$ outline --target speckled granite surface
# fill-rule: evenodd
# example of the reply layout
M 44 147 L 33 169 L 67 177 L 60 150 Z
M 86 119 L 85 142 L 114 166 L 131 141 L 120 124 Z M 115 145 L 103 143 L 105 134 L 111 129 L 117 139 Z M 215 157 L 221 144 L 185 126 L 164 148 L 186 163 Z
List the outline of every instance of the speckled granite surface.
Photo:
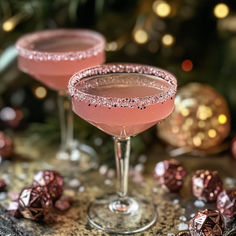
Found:
M 15 219 L 10 217 L 4 210 L 9 204 L 9 198 L 0 193 L 0 236 L 7 235 L 47 236 L 51 235 L 60 236 L 74 236 L 78 235 L 84 236 L 88 235 L 95 236 L 106 236 L 107 234 L 93 228 L 88 224 L 86 216 L 86 211 L 89 204 L 96 196 L 100 196 L 105 193 L 109 193 L 115 190 L 115 179 L 111 179 L 108 184 L 104 183 L 105 177 L 100 175 L 97 170 L 82 174 L 77 173 L 75 166 L 69 167 L 63 161 L 59 161 L 54 158 L 54 151 L 47 148 L 40 152 L 30 146 L 25 140 L 16 139 L 16 154 L 11 161 L 3 162 L 0 166 L 0 174 L 8 183 L 8 187 L 7 191 L 19 191 L 24 186 L 29 186 L 35 173 L 39 170 L 53 168 L 57 170 L 65 177 L 66 187 L 65 194 L 74 196 L 75 200 L 72 207 L 65 213 L 56 212 L 52 213 L 53 223 L 42 224 L 23 219 Z M 154 147 L 148 154 L 148 160 L 145 166 L 144 183 L 140 185 L 130 182 L 130 192 L 135 195 L 140 193 L 144 195 L 157 205 L 158 213 L 158 219 L 155 225 L 145 232 L 134 234 L 139 236 L 164 235 L 173 235 L 186 228 L 188 219 L 197 209 L 209 207 L 214 208 L 214 205 L 205 206 L 193 199 L 189 188 L 189 180 L 193 171 L 202 168 L 208 168 L 218 170 L 220 174 L 223 178 L 226 186 L 231 187 L 236 187 L 236 162 L 227 155 L 213 156 L 205 158 L 200 158 L 187 156 L 178 158 L 184 165 L 187 169 L 189 174 L 186 180 L 185 185 L 180 194 L 174 194 L 164 193 L 161 189 L 155 188 L 152 175 L 154 164 L 158 161 L 168 157 L 160 148 Z M 67 183 L 76 178 L 80 180 L 80 186 L 75 188 L 72 187 Z M 230 222 L 228 231 L 235 227 L 233 222 Z M 229 236 L 229 233 L 224 234 Z

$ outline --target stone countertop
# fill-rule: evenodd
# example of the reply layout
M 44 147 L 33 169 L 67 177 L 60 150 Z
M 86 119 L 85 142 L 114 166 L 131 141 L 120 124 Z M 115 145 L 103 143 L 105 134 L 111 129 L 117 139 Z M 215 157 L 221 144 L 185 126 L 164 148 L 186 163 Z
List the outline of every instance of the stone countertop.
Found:
M 95 236 L 105 236 L 110 234 L 92 228 L 87 221 L 86 212 L 90 203 L 95 197 L 110 193 L 115 191 L 115 179 L 110 179 L 106 182 L 107 178 L 101 175 L 95 170 L 81 174 L 76 170 L 76 166 L 68 164 L 66 161 L 60 161 L 54 158 L 55 154 L 54 149 L 50 147 L 40 148 L 34 148 L 24 139 L 19 138 L 15 140 L 16 145 L 15 154 L 10 161 L 4 161 L 0 166 L 0 177 L 6 180 L 8 186 L 6 193 L 0 193 L 0 235 L 18 236 L 47 236 L 51 235 L 58 236 L 84 236 L 88 235 Z M 199 209 L 203 209 L 208 207 L 215 208 L 214 204 L 210 204 L 206 205 L 202 202 L 195 199 L 191 196 L 190 183 L 191 174 L 198 169 L 208 168 L 212 170 L 218 170 L 224 181 L 225 186 L 231 188 L 236 186 L 236 161 L 231 158 L 229 154 L 223 154 L 215 156 L 201 157 L 192 157 L 188 155 L 177 158 L 184 165 L 188 172 L 184 187 L 179 194 L 164 193 L 162 189 L 156 188 L 152 177 L 154 165 L 160 160 L 167 159 L 168 155 L 164 152 L 163 148 L 155 146 L 147 153 L 148 159 L 145 164 L 144 181 L 141 185 L 130 181 L 129 189 L 132 194 L 143 194 L 157 205 L 158 219 L 154 226 L 145 232 L 134 234 L 138 236 L 165 235 L 171 236 L 175 235 L 180 231 L 186 229 L 188 221 L 195 212 Z M 34 175 L 38 171 L 43 169 L 54 169 L 60 172 L 64 176 L 65 182 L 65 194 L 73 196 L 75 200 L 72 206 L 68 211 L 64 213 L 55 210 L 52 214 L 53 222 L 49 223 L 39 223 L 24 219 L 16 219 L 9 216 L 5 210 L 8 206 L 10 200 L 7 195 L 7 192 L 14 191 L 19 192 L 23 186 L 30 186 Z M 236 235 L 236 233 L 229 234 L 229 231 L 236 227 L 231 225 L 236 223 L 231 221 L 228 225 L 228 229 L 225 235 Z M 79 186 L 73 187 L 70 186 L 70 180 L 79 179 Z

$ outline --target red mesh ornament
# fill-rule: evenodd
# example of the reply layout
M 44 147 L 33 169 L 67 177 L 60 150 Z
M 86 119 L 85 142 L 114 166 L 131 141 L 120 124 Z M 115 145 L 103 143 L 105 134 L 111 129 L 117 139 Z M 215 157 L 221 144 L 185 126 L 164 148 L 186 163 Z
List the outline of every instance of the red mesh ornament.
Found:
M 11 138 L 2 132 L 0 130 L 0 157 L 4 159 L 8 158 L 13 152 L 14 148 L 13 142 Z
M 186 172 L 182 165 L 177 160 L 173 159 L 169 160 L 165 160 L 156 164 L 154 171 L 154 178 L 156 182 L 157 185 L 163 187 L 163 188 L 174 192 L 179 191 L 183 184 L 184 179 L 186 175 Z
M 55 201 L 60 198 L 63 193 L 64 189 L 64 182 L 63 178 L 58 172 L 51 170 L 45 170 L 37 173 L 34 177 L 33 183 L 32 185 L 33 187 L 40 186 L 45 187 L 47 190 L 53 201 Z
M 192 177 L 192 192 L 195 197 L 206 202 L 211 202 L 216 201 L 218 195 L 222 190 L 223 189 L 223 185 L 222 181 L 219 176 L 217 171 L 201 170 L 197 170 L 193 176 Z
M 225 190 L 220 193 L 217 198 L 217 207 L 220 212 L 224 215 L 229 218 L 235 215 L 236 215 L 236 189 L 232 190 Z
M 214 210 L 204 209 L 206 210 L 199 211 L 196 216 L 191 219 L 189 223 L 189 229 L 191 236 L 222 236 L 225 224 L 224 223 L 224 219 L 220 212 L 218 210 Z
M 25 188 L 21 191 L 18 202 L 19 202 L 19 208 L 20 212 L 24 218 L 30 219 L 33 220 L 42 220 L 49 210 L 52 205 L 52 202 L 50 196 L 47 192 L 43 187 L 28 187 L 30 188 Z

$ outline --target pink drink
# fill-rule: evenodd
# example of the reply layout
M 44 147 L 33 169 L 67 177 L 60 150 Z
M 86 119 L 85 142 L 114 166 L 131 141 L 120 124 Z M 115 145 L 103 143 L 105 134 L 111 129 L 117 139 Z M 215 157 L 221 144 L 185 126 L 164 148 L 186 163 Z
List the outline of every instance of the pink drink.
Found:
M 74 73 L 80 70 L 101 64 L 105 61 L 104 46 L 105 41 L 101 35 L 95 32 L 87 30 L 49 30 L 40 32 L 29 34 L 21 38 L 17 43 L 17 48 L 19 52 L 18 65 L 21 70 L 35 78 L 47 86 L 55 90 L 66 90 L 69 78 Z
M 83 79 L 76 84 L 75 83 L 75 88 L 82 93 L 86 94 L 88 99 L 79 99 L 74 95 L 72 99 L 73 109 L 76 114 L 90 123 L 107 133 L 116 137 L 123 138 L 133 136 L 149 128 L 168 116 L 172 111 L 174 107 L 174 96 L 171 96 L 164 100 L 165 94 L 170 90 L 172 85 L 163 79 L 155 76 L 135 73 L 107 73 L 109 74 L 89 76 L 89 79 Z M 160 98 L 152 102 L 151 101 L 152 98 Z

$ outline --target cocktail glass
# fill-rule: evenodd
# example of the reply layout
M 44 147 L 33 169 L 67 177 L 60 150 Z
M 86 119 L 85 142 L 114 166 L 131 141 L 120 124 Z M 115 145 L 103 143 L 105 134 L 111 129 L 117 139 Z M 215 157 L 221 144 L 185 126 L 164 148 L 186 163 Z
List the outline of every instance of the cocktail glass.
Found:
M 71 103 L 67 91 L 67 87 L 69 79 L 73 74 L 79 70 L 102 64 L 105 59 L 105 40 L 103 36 L 95 31 L 87 30 L 78 30 L 60 29 L 58 30 L 48 30 L 27 34 L 23 36 L 17 41 L 16 46 L 19 54 L 18 59 L 18 66 L 20 70 L 30 75 L 41 82 L 48 87 L 58 92 L 58 103 L 61 134 L 61 146 L 57 156 L 60 159 L 69 160 L 78 162 L 77 166 L 82 172 L 96 166 L 97 161 L 95 151 L 90 147 L 74 140 L 73 135 L 73 114 L 71 108 Z
M 159 122 L 172 113 L 174 106 L 174 97 L 176 92 L 177 84 L 175 77 L 169 73 L 161 69 L 145 65 L 129 64 L 107 64 L 81 71 L 72 76 L 69 82 L 68 88 L 72 99 L 72 109 L 77 115 L 108 134 L 114 136 L 115 146 L 115 153 L 117 173 L 117 194 L 105 196 L 97 199 L 90 206 L 88 210 L 88 219 L 91 224 L 96 227 L 107 232 L 128 234 L 143 231 L 155 223 L 157 216 L 156 210 L 150 202 L 144 197 L 138 195 L 132 196 L 128 196 L 128 178 L 130 147 L 130 137 L 138 134 Z

